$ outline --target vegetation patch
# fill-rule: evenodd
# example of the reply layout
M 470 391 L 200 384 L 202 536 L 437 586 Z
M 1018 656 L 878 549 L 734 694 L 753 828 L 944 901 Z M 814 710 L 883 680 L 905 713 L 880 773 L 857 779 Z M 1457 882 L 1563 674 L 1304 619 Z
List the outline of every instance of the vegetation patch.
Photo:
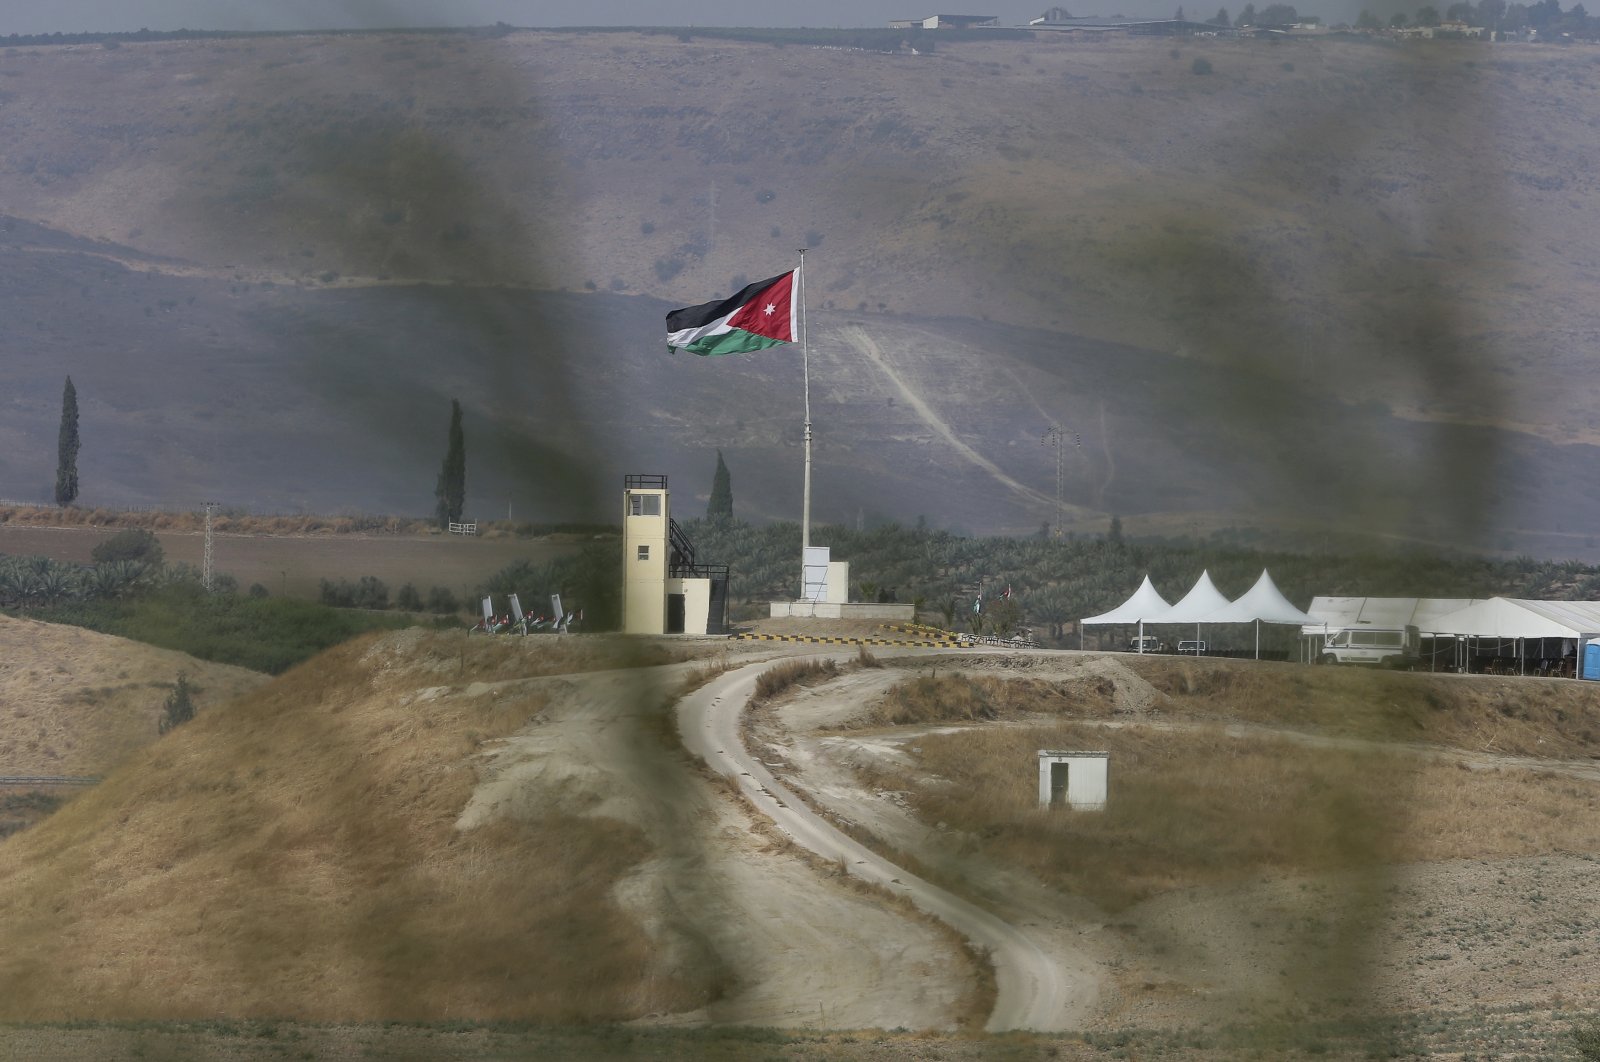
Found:
M 757 679 L 753 703 L 768 702 L 783 692 L 797 685 L 807 685 L 833 678 L 839 674 L 839 667 L 835 661 L 826 658 L 794 660 L 765 670 Z
M 275 675 L 365 631 L 398 628 L 408 625 L 408 617 L 337 609 L 316 603 L 293 599 L 209 594 L 195 584 L 173 584 L 136 597 L 115 600 L 73 601 L 32 609 L 29 616 L 50 622 L 69 624 L 184 652 L 199 659 L 235 665 Z
M 958 674 L 943 676 L 919 676 L 892 686 L 869 712 L 867 719 L 873 725 L 901 725 L 955 722 L 988 721 L 1037 713 L 1081 715 L 1087 710 L 1095 710 L 1095 714 L 1109 714 L 1110 699 L 1087 701 L 1060 686 L 1037 680 L 1010 680 L 989 676 L 972 677 Z

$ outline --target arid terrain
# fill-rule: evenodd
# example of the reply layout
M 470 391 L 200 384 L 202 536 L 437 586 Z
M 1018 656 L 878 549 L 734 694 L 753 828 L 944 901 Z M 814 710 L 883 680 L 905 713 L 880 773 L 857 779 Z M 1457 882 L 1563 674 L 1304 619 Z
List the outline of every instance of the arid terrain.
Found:
M 124 759 L 100 784 L 0 845 L 0 1018 L 86 1025 L 0 1026 L 0 1043 L 39 1057 L 109 1057 L 132 1046 L 249 1058 L 263 1043 L 330 1056 L 408 1051 L 466 1058 L 536 1050 L 551 1057 L 694 1057 L 953 1058 L 1306 1057 L 1398 1050 L 1439 1057 L 1558 1053 L 1599 1000 L 1593 854 L 1600 845 L 1600 713 L 1588 686 L 1555 680 L 1403 675 L 1249 662 L 1148 660 L 1101 654 L 873 649 L 871 653 L 693 639 L 655 644 L 590 636 L 520 639 L 412 631 L 362 637 L 250 691 Z M 981 909 L 1069 977 L 1060 1017 L 1026 1022 L 1060 1031 L 975 1036 L 1018 983 L 932 917 L 913 877 Z M 1100 814 L 1035 808 L 1036 747 L 1102 747 L 1112 754 L 1110 805 Z M 889 881 L 787 825 L 777 786 L 900 872 Z M 699 699 L 745 725 L 699 764 L 678 742 L 673 709 Z M 33 624 L 10 657 L 69 658 Z M 792 672 L 742 709 L 759 676 L 781 666 Z
M 800 460 L 799 366 L 784 353 L 706 363 L 661 352 L 661 314 L 792 266 L 796 246 L 808 245 L 819 519 L 888 518 L 983 531 L 1029 532 L 1054 515 L 1055 456 L 1039 440 L 1052 425 L 1071 433 L 1063 474 L 1068 523 L 1097 532 L 1114 512 L 1135 532 L 1179 533 L 1300 521 L 1501 550 L 1595 556 L 1597 427 L 1580 386 L 1593 358 L 1593 61 L 1586 49 L 1362 40 L 1072 43 L 1062 39 L 949 41 L 915 55 L 670 33 L 320 35 L 0 48 L 2 326 L 12 415 L 0 429 L 0 495 L 40 500 L 49 492 L 62 375 L 73 372 L 84 405 L 83 483 L 86 503 L 192 505 L 209 496 L 262 510 L 427 512 L 451 397 L 467 409 L 470 511 L 482 519 L 507 507 L 547 520 L 610 518 L 610 485 L 627 472 L 667 470 L 687 498 L 703 496 L 719 448 L 734 470 L 745 515 L 792 518 Z
M 240 668 L 206 662 L 179 653 L 71 627 L 0 615 L 0 776 L 92 776 L 102 774 L 157 738 L 158 720 L 180 672 L 187 675 L 199 713 L 217 709 L 267 681 L 266 676 Z

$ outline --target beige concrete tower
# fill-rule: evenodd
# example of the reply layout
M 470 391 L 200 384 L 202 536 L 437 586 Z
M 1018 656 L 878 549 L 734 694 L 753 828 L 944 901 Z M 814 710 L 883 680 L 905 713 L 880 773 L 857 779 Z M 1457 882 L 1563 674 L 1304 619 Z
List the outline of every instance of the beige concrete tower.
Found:
M 630 475 L 625 478 L 623 506 L 623 631 L 629 634 L 663 634 L 667 628 L 667 583 L 669 560 L 669 498 L 666 475 Z

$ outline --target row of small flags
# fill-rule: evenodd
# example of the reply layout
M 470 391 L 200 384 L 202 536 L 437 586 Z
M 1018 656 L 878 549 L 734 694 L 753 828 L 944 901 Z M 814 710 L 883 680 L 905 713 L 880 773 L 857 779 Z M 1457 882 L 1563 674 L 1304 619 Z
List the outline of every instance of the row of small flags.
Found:
M 975 614 L 982 613 L 982 592 L 980 588 L 974 600 L 972 610 Z M 1005 589 L 1000 595 L 1003 600 L 1011 600 L 1013 595 L 1012 587 L 1008 584 Z

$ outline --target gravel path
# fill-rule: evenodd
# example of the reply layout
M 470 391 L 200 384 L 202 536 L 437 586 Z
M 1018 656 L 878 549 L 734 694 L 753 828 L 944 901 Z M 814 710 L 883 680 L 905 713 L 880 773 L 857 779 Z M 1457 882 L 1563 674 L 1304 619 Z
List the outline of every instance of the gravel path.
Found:
M 997 1000 L 986 1027 L 990 1032 L 1017 1029 L 1057 1031 L 1069 1026 L 1073 984 L 1058 962 L 1020 928 L 909 873 L 833 827 L 801 801 L 743 746 L 739 719 L 753 693 L 758 675 L 772 664 L 764 662 L 731 671 L 683 699 L 678 708 L 678 725 L 686 747 L 714 770 L 735 780 L 746 799 L 798 844 L 826 860 L 839 862 L 854 876 L 908 898 L 918 908 L 946 922 L 990 953 L 997 977 Z

